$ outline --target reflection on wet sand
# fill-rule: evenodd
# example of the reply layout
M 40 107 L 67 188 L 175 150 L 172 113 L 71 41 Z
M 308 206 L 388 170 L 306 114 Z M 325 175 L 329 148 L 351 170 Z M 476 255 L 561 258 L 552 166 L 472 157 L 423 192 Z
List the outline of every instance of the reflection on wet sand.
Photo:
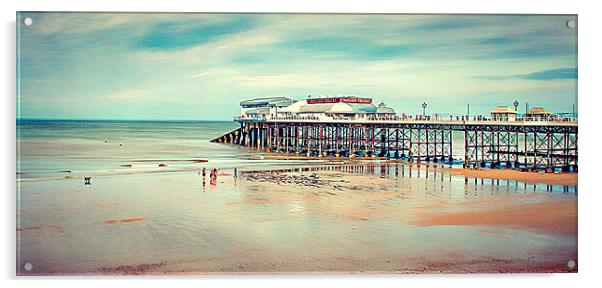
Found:
M 409 163 L 366 163 L 360 164 L 326 165 L 307 167 L 267 169 L 261 170 L 243 170 L 240 176 L 251 178 L 247 180 L 257 181 L 259 176 L 263 182 L 286 183 L 282 178 L 292 178 L 284 173 L 301 172 L 336 171 L 345 173 L 377 176 L 381 178 L 418 178 L 431 179 L 441 185 L 445 182 L 452 182 L 452 176 L 464 176 L 465 193 L 474 192 L 474 187 L 488 185 L 494 187 L 496 191 L 502 189 L 518 191 L 521 184 L 523 190 L 530 190 L 535 191 L 542 190 L 552 192 L 552 191 L 577 194 L 577 173 L 556 173 L 542 175 L 538 173 L 499 169 L 487 169 L 483 171 L 476 171 L 459 173 L 457 169 L 453 169 L 436 165 L 416 165 Z M 504 175 L 506 179 L 494 179 L 492 175 Z M 315 186 L 321 186 L 315 181 L 304 183 Z

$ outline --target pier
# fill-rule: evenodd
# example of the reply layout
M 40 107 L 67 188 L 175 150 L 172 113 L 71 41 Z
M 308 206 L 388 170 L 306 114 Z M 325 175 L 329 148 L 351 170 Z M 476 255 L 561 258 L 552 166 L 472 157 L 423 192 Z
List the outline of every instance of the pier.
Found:
M 454 137 L 463 137 L 463 166 L 467 168 L 489 167 L 494 168 L 518 168 L 531 171 L 535 170 L 576 172 L 578 168 L 578 147 L 577 143 L 578 125 L 575 119 L 566 119 L 527 117 L 520 118 L 510 117 L 488 119 L 484 117 L 432 117 L 428 116 L 400 117 L 392 113 L 380 114 L 376 113 L 330 114 L 323 112 L 310 114 L 288 113 L 285 109 L 285 113 L 245 114 L 234 119 L 241 124 L 239 128 L 212 140 L 212 142 L 234 144 L 277 153 L 288 153 L 313 157 L 380 157 L 390 159 L 404 159 L 417 162 L 425 161 L 451 163 L 459 159 L 454 159 Z M 315 103 L 310 103 L 302 103 L 307 106 Z

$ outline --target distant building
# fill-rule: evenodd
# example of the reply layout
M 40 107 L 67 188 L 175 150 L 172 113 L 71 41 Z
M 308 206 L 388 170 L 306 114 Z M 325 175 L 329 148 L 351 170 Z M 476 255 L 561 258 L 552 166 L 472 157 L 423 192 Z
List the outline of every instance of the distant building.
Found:
M 492 121 L 515 121 L 517 112 L 513 109 L 507 106 L 499 106 L 490 112 L 491 116 Z
M 552 118 L 552 113 L 549 111 L 541 107 L 535 107 L 531 109 L 524 115 L 525 120 L 532 121 L 544 121 L 548 120 Z

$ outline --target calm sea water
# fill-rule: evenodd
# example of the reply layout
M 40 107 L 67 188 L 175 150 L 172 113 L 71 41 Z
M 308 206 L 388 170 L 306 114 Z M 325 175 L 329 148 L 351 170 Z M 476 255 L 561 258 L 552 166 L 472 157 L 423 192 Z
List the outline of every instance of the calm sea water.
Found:
M 238 123 L 230 122 L 202 121 L 118 121 L 96 120 L 42 120 L 20 119 L 17 123 L 17 131 L 18 179 L 25 179 L 55 177 L 74 175 L 117 174 L 123 172 L 144 172 L 174 169 L 192 169 L 210 165 L 217 168 L 237 166 L 246 164 L 261 165 L 272 165 L 275 161 L 247 161 L 237 157 L 259 152 L 244 150 L 247 148 L 212 143 L 208 141 L 236 128 Z M 209 164 L 189 162 L 189 160 L 210 160 Z M 168 165 L 159 169 L 158 164 Z

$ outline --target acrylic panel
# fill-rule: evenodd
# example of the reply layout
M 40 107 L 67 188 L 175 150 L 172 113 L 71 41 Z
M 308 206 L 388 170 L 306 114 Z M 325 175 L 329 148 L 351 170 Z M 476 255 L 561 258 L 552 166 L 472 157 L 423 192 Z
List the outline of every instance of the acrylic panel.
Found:
M 18 275 L 393 273 L 538 273 L 577 272 L 578 125 L 577 80 L 577 15 L 258 14 L 17 12 L 17 194 L 16 269 Z

